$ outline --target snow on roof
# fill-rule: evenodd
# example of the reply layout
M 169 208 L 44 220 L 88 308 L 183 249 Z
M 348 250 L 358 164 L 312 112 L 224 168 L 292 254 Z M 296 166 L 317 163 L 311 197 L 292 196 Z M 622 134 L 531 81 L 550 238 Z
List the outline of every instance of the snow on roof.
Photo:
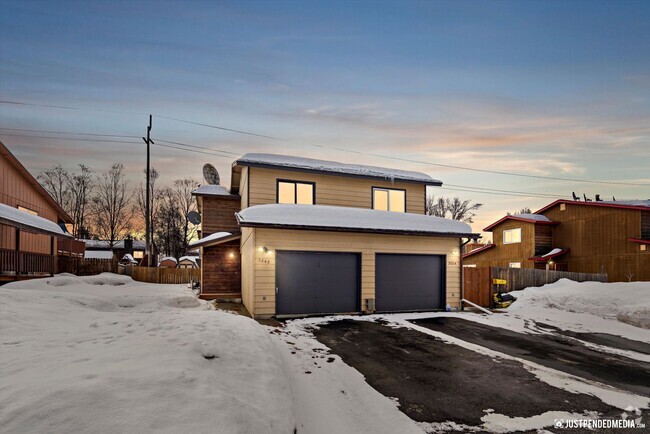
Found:
M 553 248 L 551 251 L 543 255 L 540 256 L 542 257 L 546 257 L 557 254 L 558 253 L 562 252 L 562 249 L 557 248 Z
M 126 254 L 122 257 L 121 261 L 128 261 L 133 263 L 137 263 L 137 262 L 131 254 Z
M 84 254 L 84 259 L 112 259 L 113 257 L 113 252 L 109 250 L 108 251 L 102 250 L 86 250 Z
M 71 235 L 63 230 L 58 224 L 50 220 L 34 215 L 28 213 L 4 204 L 0 204 L 0 218 L 11 222 L 29 227 L 37 230 L 46 232 L 55 235 L 70 237 Z
M 182 262 L 186 260 L 195 263 L 193 264 L 197 264 L 197 260 L 199 259 L 199 256 L 182 256 L 181 258 L 180 256 L 178 263 Z
M 83 241 L 86 245 L 86 249 L 110 249 L 110 241 L 106 240 L 96 240 L 84 239 Z M 139 240 L 133 240 L 133 250 L 146 250 L 146 245 L 145 241 Z M 124 249 L 124 240 L 117 240 L 114 244 L 114 249 Z
M 465 235 L 473 234 L 470 225 L 458 221 L 425 215 L 408 213 L 404 213 L 348 207 L 317 205 L 270 204 L 249 207 L 236 214 L 241 226 L 258 226 L 309 227 L 314 228 L 335 230 L 340 229 L 365 232 L 396 232 L 430 234 Z
M 248 153 L 235 162 L 240 165 L 257 164 L 316 171 L 368 177 L 391 180 L 398 180 L 423 183 L 433 185 L 442 185 L 442 181 L 436 180 L 426 174 L 418 172 L 372 166 L 353 164 L 349 164 L 331 161 L 273 154 Z
M 226 232 L 217 232 L 210 235 L 193 242 L 189 244 L 189 247 L 193 247 L 193 246 L 205 244 L 205 243 L 218 240 L 222 238 L 225 238 L 233 235 L 232 233 Z
M 159 264 L 165 261 L 173 261 L 174 263 L 178 263 L 177 262 L 176 258 L 172 257 L 164 257 L 160 260 Z
M 200 186 L 192 191 L 192 195 L 216 196 L 224 196 L 237 197 L 239 196 L 231 194 L 227 188 L 221 185 L 211 185 L 207 184 L 209 185 L 204 185 Z
M 598 203 L 604 203 L 613 205 L 636 206 L 649 207 L 650 209 L 650 199 L 646 200 L 627 200 L 605 201 L 595 202 Z
M 519 218 L 529 220 L 552 222 L 549 218 L 544 215 L 536 214 L 514 214 L 509 217 Z

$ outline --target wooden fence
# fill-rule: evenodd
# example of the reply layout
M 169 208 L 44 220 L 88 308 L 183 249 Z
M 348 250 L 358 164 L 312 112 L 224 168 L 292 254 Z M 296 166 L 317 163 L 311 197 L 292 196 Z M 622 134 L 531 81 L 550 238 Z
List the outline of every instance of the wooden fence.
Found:
M 552 283 L 564 278 L 578 282 L 591 281 L 607 282 L 607 274 L 595 274 L 533 269 L 529 268 L 512 268 L 490 267 L 480 268 L 464 267 L 463 272 L 463 298 L 483 307 L 492 307 L 494 292 L 507 292 L 519 290 L 529 287 L 537 287 Z M 494 279 L 505 280 L 506 284 L 495 284 Z
M 47 254 L 35 253 L 12 250 L 4 249 L 0 249 L 0 275 L 5 276 L 9 276 L 22 277 L 55 274 L 54 261 L 55 256 Z
M 66 272 L 80 276 L 96 275 L 105 272 L 117 273 L 118 269 L 118 263 L 117 259 L 98 259 L 94 258 L 90 259 L 85 259 L 80 257 L 70 256 L 57 256 L 57 272 L 62 273 Z
M 200 281 L 201 275 L 201 269 L 195 268 L 166 268 L 150 267 L 128 266 L 123 269 L 124 274 L 131 276 L 134 280 L 143 282 L 165 284 L 183 284 Z

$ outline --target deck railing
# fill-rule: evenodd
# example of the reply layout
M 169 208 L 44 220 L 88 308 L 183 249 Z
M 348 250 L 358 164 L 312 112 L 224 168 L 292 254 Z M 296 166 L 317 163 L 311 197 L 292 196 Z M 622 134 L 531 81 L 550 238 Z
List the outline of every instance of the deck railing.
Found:
M 52 274 L 55 272 L 53 255 L 37 253 L 19 251 L 4 249 L 0 249 L 0 275 L 23 276 L 27 276 L 48 274 Z

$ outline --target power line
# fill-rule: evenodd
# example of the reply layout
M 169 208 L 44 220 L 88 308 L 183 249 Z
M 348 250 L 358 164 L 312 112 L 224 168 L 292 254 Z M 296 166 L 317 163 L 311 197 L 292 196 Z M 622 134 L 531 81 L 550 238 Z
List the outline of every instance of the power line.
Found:
M 521 191 L 513 190 L 505 190 L 499 189 L 478 187 L 461 185 L 451 184 L 444 183 L 443 185 L 446 186 L 460 188 L 465 188 L 477 190 L 478 194 L 482 191 L 490 191 L 507 193 L 526 194 L 532 195 L 540 197 L 553 198 L 564 198 L 568 195 L 559 195 L 543 193 L 538 193 Z
M 528 197 L 548 199 L 556 199 L 567 198 L 570 196 L 550 196 L 552 197 L 544 196 L 540 196 L 533 193 L 504 193 L 496 191 L 479 191 L 466 189 L 446 187 L 443 183 L 443 186 L 437 188 L 445 190 L 468 192 L 480 194 L 485 194 L 506 196 L 511 197 Z
M 0 126 L 0 130 L 16 131 L 23 132 L 50 133 L 48 134 L 64 134 L 77 135 L 99 137 L 107 137 L 130 138 L 139 138 L 139 136 L 125 135 L 107 134 L 85 133 L 71 132 L 57 131 L 47 130 L 25 129 L 1 127 Z
M 0 104 L 6 104 L 28 106 L 62 109 L 71 110 L 87 111 L 98 112 L 113 113 L 118 114 L 141 115 L 147 115 L 146 113 L 140 112 L 133 112 L 113 110 L 102 109 L 86 108 L 70 106 L 53 105 L 33 103 L 30 103 L 15 101 L 0 100 Z
M 237 156 L 241 156 L 241 153 L 236 153 L 228 151 L 221 150 L 194 145 L 187 144 L 180 142 L 169 141 L 156 138 L 156 141 L 166 143 L 178 145 L 193 148 L 209 150 L 216 152 L 220 152 L 226 154 Z
M 156 117 L 163 119 L 175 121 L 205 127 L 231 132 L 247 135 L 276 140 L 283 140 L 276 137 L 255 133 L 223 127 L 202 123 L 187 120 L 171 117 L 160 115 L 153 115 Z

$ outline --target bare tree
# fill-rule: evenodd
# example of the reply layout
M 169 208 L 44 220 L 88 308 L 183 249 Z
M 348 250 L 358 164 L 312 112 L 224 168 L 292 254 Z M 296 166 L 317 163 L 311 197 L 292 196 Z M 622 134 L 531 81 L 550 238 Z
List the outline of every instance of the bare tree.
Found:
M 196 201 L 191 192 L 199 185 L 196 181 L 190 178 L 186 178 L 184 179 L 176 180 L 174 183 L 174 191 L 181 221 L 182 238 L 183 242 L 182 249 L 183 254 L 187 254 L 189 242 L 196 233 L 196 227 L 189 221 L 188 216 L 189 213 L 196 210 Z
M 80 172 L 75 174 L 71 174 L 68 179 L 69 187 L 68 187 L 70 198 L 70 213 L 74 224 L 73 235 L 76 237 L 87 237 L 90 230 L 88 220 L 88 206 L 90 202 L 90 196 L 94 187 L 94 183 L 92 177 L 92 170 L 83 164 L 79 164 Z
M 439 217 L 448 218 L 469 223 L 473 223 L 473 219 L 477 213 L 474 213 L 484 205 L 480 203 L 473 203 L 469 200 L 462 200 L 457 197 L 451 199 L 441 197 L 436 200 L 434 196 L 428 196 L 426 202 L 426 214 Z
M 158 248 L 161 253 L 167 256 L 172 256 L 178 258 L 183 252 L 183 248 L 184 242 L 182 238 L 183 228 L 182 217 L 177 202 L 177 196 L 172 188 L 168 187 L 160 190 L 160 197 L 158 215 L 158 220 L 154 237 Z
M 511 213 L 512 212 L 507 212 L 507 215 L 520 214 L 532 214 L 532 212 L 531 208 L 527 207 L 523 207 L 525 208 L 522 208 L 518 211 Z
M 69 189 L 70 181 L 70 175 L 68 171 L 59 164 L 51 168 L 43 170 L 38 176 L 38 180 L 45 189 L 60 206 L 67 212 L 70 210 L 70 193 Z
M 150 171 L 150 193 L 151 233 L 155 233 L 155 228 L 158 218 L 159 203 L 161 195 L 160 189 L 156 186 L 156 182 L 160 175 L 156 169 L 152 167 Z M 136 213 L 141 218 L 146 230 L 146 187 L 141 183 L 137 189 L 135 195 L 134 213 Z M 146 180 L 146 168 L 143 172 Z
M 123 163 L 114 163 L 109 170 L 103 173 L 97 180 L 96 188 L 97 192 L 92 201 L 92 208 L 96 232 L 101 238 L 109 241 L 112 248 L 117 239 L 124 236 L 130 227 L 132 217 L 133 213 L 130 204 L 133 194 L 128 194 L 127 189 L 128 183 L 125 176 Z

